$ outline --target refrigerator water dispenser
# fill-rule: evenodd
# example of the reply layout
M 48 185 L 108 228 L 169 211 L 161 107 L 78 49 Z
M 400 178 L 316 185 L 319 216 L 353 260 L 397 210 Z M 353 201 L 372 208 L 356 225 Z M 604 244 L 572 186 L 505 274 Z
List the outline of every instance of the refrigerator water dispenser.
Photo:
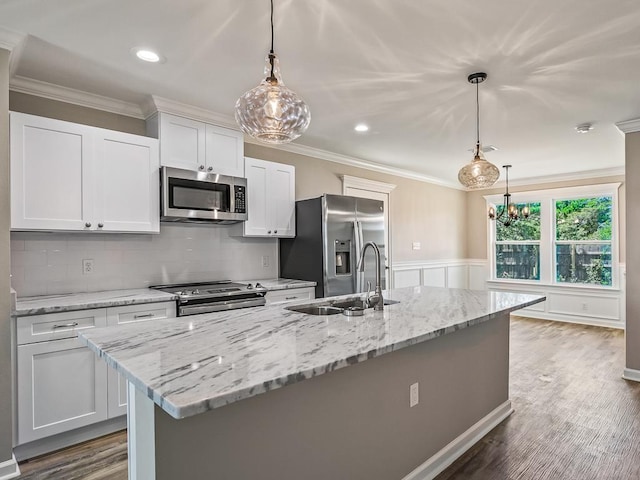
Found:
M 351 241 L 349 240 L 344 241 L 340 240 L 335 240 L 335 275 L 351 275 L 351 260 L 350 256 L 351 252 Z

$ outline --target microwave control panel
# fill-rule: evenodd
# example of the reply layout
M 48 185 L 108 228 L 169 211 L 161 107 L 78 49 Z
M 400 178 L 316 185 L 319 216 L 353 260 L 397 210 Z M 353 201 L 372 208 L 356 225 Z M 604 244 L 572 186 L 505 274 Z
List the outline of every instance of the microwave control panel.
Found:
M 235 209 L 235 213 L 246 213 L 246 186 L 235 185 L 234 187 Z

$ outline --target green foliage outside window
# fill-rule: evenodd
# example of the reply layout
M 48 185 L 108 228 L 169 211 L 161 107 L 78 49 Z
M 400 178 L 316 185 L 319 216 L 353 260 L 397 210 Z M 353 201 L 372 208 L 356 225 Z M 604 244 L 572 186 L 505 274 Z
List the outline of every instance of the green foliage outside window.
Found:
M 540 240 L 540 203 L 529 203 L 530 214 L 528 218 L 520 216 L 518 220 L 507 227 L 496 221 L 496 241 L 515 241 Z M 500 215 L 504 207 L 501 205 L 496 208 L 496 215 Z M 528 204 L 516 204 L 519 212 Z
M 594 198 L 588 198 L 559 201 L 556 202 L 556 240 L 611 240 L 612 224 L 612 197 L 596 197 Z

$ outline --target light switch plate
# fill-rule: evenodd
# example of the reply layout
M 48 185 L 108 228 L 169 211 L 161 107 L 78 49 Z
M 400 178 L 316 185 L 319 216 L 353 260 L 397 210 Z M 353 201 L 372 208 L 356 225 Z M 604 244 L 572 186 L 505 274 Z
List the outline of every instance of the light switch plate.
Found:
M 421 243 L 419 242 L 413 242 L 412 245 L 412 249 L 415 250 L 420 250 L 421 248 Z

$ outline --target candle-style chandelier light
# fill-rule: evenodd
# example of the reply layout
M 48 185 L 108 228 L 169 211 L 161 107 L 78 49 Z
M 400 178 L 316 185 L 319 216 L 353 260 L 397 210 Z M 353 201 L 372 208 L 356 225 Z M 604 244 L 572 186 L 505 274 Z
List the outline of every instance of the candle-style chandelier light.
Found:
M 509 193 L 508 176 L 508 170 L 513 166 L 504 164 L 506 180 L 506 190 L 504 196 L 503 205 L 499 214 L 496 217 L 496 211 L 494 206 L 489 206 L 488 215 L 490 219 L 499 222 L 505 226 L 509 226 L 521 217 L 528 218 L 530 214 L 530 210 L 528 205 L 524 206 L 520 212 L 516 206 L 517 205 L 511 202 L 511 194 Z

